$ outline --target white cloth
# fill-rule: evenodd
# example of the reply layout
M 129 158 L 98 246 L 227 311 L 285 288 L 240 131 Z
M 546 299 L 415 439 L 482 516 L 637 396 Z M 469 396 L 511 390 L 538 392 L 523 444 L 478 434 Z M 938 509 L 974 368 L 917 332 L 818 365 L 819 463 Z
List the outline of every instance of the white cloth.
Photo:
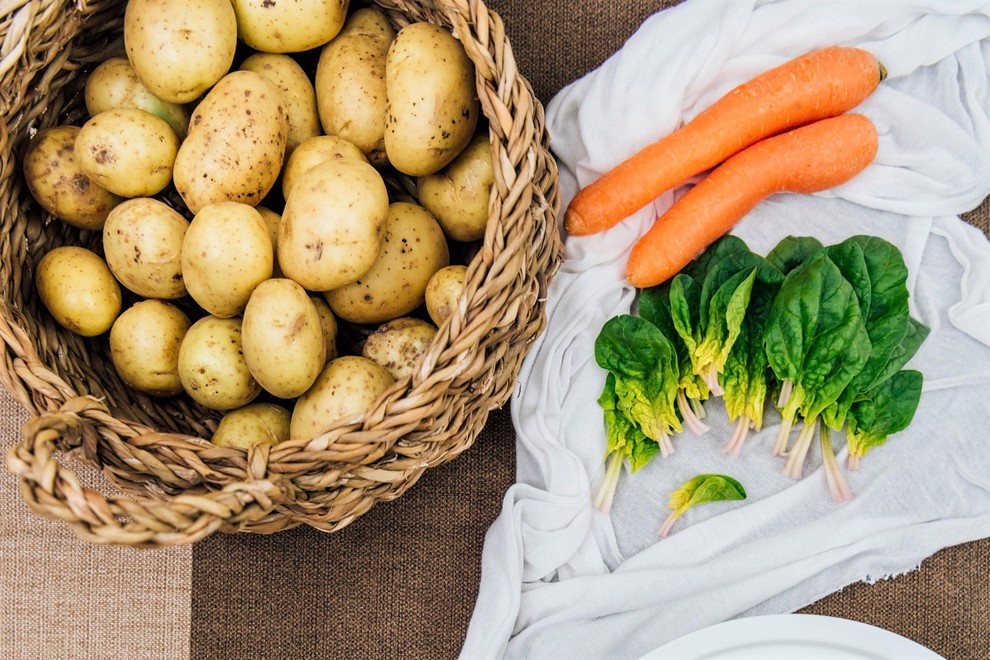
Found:
M 693 0 L 650 17 L 616 55 L 553 99 L 546 112 L 554 150 L 559 159 L 564 207 L 578 189 L 641 147 L 675 128 L 737 84 L 802 52 L 836 43 L 868 48 L 886 64 L 890 78 L 856 110 L 872 118 L 881 133 L 878 156 L 865 172 L 831 192 L 810 196 L 776 195 L 760 205 L 733 230 L 763 255 L 784 235 L 813 235 L 828 243 L 860 232 L 884 237 L 901 247 L 910 268 L 911 312 L 933 331 L 910 366 L 924 372 L 925 388 L 913 424 L 864 458 L 860 472 L 845 472 L 856 497 L 844 505 L 831 502 L 817 449 L 811 451 L 802 481 L 788 480 L 770 451 L 777 425 L 771 414 L 762 433 L 751 436 L 739 460 L 718 451 L 731 432 L 720 400 L 708 403 L 710 433 L 698 439 L 686 431 L 675 439 L 676 454 L 657 458 L 633 476 L 624 470 L 610 516 L 593 509 L 590 496 L 602 480 L 605 442 L 602 414 L 596 403 L 605 375 L 593 360 L 593 341 L 607 318 L 629 311 L 635 294 L 623 279 L 626 254 L 636 238 L 673 199 L 672 192 L 604 234 L 566 239 L 567 258 L 550 288 L 548 329 L 525 360 L 511 406 L 517 438 L 517 478 L 485 540 L 479 596 L 462 653 L 463 657 L 633 658 L 683 634 L 736 616 L 791 612 L 851 583 L 904 573 L 943 547 L 990 536 L 990 447 L 987 443 L 990 375 L 990 242 L 956 217 L 990 195 L 990 2 L 983 0 Z M 690 510 L 662 542 L 656 536 L 672 488 L 703 471 L 725 473 L 740 479 L 750 495 L 746 501 L 709 504 Z M 840 464 L 845 460 L 844 437 L 833 434 Z

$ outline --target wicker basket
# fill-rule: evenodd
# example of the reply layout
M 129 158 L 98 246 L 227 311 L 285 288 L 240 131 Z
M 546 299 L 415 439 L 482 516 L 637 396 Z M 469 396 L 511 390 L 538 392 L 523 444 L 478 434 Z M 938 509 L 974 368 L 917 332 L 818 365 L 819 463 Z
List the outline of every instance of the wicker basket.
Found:
M 39 303 L 31 274 L 45 251 L 62 244 L 82 244 L 98 250 L 100 236 L 78 230 L 46 215 L 29 197 L 18 162 L 29 139 L 39 128 L 84 120 L 81 92 L 85 73 L 109 55 L 122 53 L 123 0 L 5 2 L 0 23 L 0 100 L 2 104 L 0 190 L 2 229 L 0 329 L 5 352 L 0 371 L 6 389 L 33 414 L 8 456 L 8 469 L 20 476 L 23 497 L 35 513 L 67 522 L 84 540 L 143 547 L 192 543 L 216 531 L 271 533 L 303 524 L 331 532 L 344 527 L 379 501 L 396 499 L 429 468 L 449 461 L 471 446 L 492 411 L 507 402 L 525 352 L 543 328 L 546 286 L 559 264 L 561 249 L 555 220 L 559 204 L 555 164 L 549 153 L 542 108 L 527 81 L 519 74 L 500 18 L 478 0 L 375 0 L 397 27 L 421 19 L 451 27 L 477 68 L 477 93 L 489 124 L 496 179 L 486 236 L 469 266 L 466 287 L 457 310 L 442 327 L 415 374 L 393 385 L 364 416 L 341 421 L 318 438 L 244 450 L 219 448 L 208 442 L 217 416 L 183 397 L 161 400 L 139 395 L 122 384 L 109 361 L 106 340 L 81 339 L 59 328 Z M 73 455 L 99 467 L 120 493 L 109 496 L 83 486 L 59 455 Z

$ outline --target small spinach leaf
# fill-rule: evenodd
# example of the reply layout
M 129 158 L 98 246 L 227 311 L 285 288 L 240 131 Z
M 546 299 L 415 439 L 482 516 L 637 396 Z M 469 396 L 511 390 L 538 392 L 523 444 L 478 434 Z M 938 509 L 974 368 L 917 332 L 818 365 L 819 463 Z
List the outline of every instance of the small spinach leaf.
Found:
M 744 500 L 747 496 L 745 490 L 740 482 L 729 476 L 718 474 L 702 474 L 689 479 L 671 494 L 668 505 L 672 512 L 664 522 L 658 533 L 662 538 L 668 535 L 677 519 L 693 506 L 704 503 L 721 501 Z
M 768 262 L 777 268 L 781 273 L 785 275 L 808 259 L 812 255 L 823 248 L 823 244 L 816 238 L 808 236 L 797 237 L 789 236 L 781 240 L 768 254 L 766 258 Z

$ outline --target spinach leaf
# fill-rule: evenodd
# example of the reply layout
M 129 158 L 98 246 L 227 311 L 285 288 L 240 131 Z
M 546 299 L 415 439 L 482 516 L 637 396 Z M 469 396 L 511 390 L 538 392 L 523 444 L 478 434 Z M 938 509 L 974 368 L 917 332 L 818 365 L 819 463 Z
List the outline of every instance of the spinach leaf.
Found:
M 598 401 L 604 412 L 608 442 L 606 453 L 608 464 L 605 479 L 595 499 L 595 505 L 606 511 L 611 503 L 624 460 L 629 459 L 632 469 L 638 469 L 657 453 L 666 455 L 674 451 L 670 437 L 682 429 L 674 406 L 677 390 L 678 369 L 674 347 L 658 328 L 645 319 L 630 315 L 620 315 L 607 321 L 595 341 L 595 361 L 608 372 L 604 389 Z
M 702 281 L 712 265 L 720 262 L 732 254 L 738 252 L 747 253 L 751 252 L 748 246 L 740 237 L 730 234 L 725 234 L 688 264 L 681 272 L 697 280 Z
M 860 460 L 871 448 L 884 444 L 889 436 L 906 428 L 912 420 L 920 399 L 924 376 L 917 370 L 902 370 L 869 391 L 868 396 L 854 403 L 849 412 L 847 429 L 848 467 L 858 469 Z
M 891 354 L 899 345 L 908 331 L 910 318 L 909 314 L 907 281 L 908 271 L 900 251 L 888 241 L 876 237 L 855 236 L 825 250 L 856 291 L 871 344 L 870 355 L 862 370 L 853 378 L 839 397 L 824 413 L 823 420 L 832 428 L 838 430 L 843 426 L 850 407 L 859 394 L 871 386 L 889 361 Z
M 891 353 L 887 362 L 871 383 L 864 389 L 867 393 L 903 369 L 915 355 L 930 332 L 929 328 L 914 318 L 908 318 L 907 331 L 900 342 Z
M 778 379 L 790 385 L 790 395 L 781 413 L 782 422 L 773 453 L 780 456 L 786 450 L 790 430 L 799 410 L 808 428 L 826 407 L 835 401 L 851 380 L 863 367 L 869 357 L 871 346 L 855 292 L 838 268 L 824 252 L 819 252 L 787 275 L 770 309 L 764 336 L 764 344 L 770 366 Z M 793 474 L 804 462 L 800 451 L 789 456 L 787 472 Z M 801 437 L 802 443 L 810 443 L 811 436 Z
M 662 538 L 668 535 L 677 519 L 690 508 L 698 504 L 721 501 L 742 500 L 746 499 L 747 495 L 741 483 L 729 476 L 717 474 L 702 474 L 688 480 L 672 493 L 669 499 L 668 507 L 672 512 L 664 522 L 658 533 Z
M 705 415 L 701 402 L 708 398 L 709 392 L 707 385 L 703 379 L 694 373 L 689 350 L 678 334 L 673 319 L 670 298 L 671 283 L 669 281 L 641 291 L 639 302 L 639 315 L 657 326 L 665 336 L 669 338 L 675 349 L 679 373 L 678 381 L 677 406 L 683 420 L 683 424 L 697 435 L 701 435 L 711 429 L 701 421 Z
M 722 375 L 723 399 L 730 422 L 736 422 L 731 439 L 723 446 L 723 451 L 739 457 L 750 428 L 762 429 L 766 397 L 768 392 L 770 376 L 767 356 L 763 346 L 763 338 L 768 312 L 780 287 L 757 282 L 752 291 L 749 308 L 740 328 L 739 334 L 725 361 Z
M 766 258 L 769 263 L 777 268 L 781 273 L 785 275 L 804 262 L 811 256 L 823 248 L 823 244 L 816 238 L 808 236 L 799 237 L 789 236 L 781 240 L 768 254 Z

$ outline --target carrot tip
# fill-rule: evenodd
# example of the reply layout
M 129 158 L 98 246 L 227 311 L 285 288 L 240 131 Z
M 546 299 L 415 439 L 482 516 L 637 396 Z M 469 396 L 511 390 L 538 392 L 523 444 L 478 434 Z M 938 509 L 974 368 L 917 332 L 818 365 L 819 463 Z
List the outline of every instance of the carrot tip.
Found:
M 589 233 L 587 230 L 585 221 L 578 212 L 570 208 L 565 212 L 564 221 L 564 228 L 569 234 L 576 235 L 585 235 Z
M 880 78 L 880 82 L 884 81 L 888 76 L 888 71 L 884 64 L 878 61 L 879 73 Z

